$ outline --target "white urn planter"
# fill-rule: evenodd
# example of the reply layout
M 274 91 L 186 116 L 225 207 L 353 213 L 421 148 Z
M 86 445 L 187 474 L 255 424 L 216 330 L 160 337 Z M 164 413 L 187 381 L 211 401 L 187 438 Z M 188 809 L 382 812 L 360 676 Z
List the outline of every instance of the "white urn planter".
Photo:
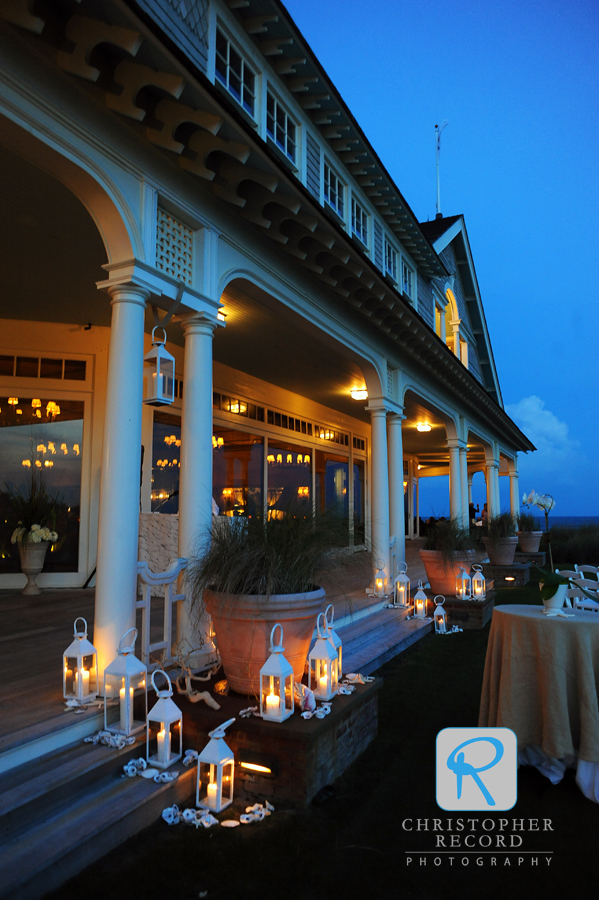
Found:
M 568 586 L 567 584 L 558 585 L 556 593 L 551 598 L 547 599 L 543 598 L 543 604 L 546 610 L 551 610 L 556 611 L 562 609 L 565 603 Z M 539 586 L 542 587 L 542 582 Z
M 42 593 L 36 582 L 36 578 L 41 572 L 44 565 L 46 553 L 49 545 L 49 541 L 43 541 L 39 542 L 27 542 L 19 544 L 19 552 L 22 572 L 27 576 L 27 584 L 21 593 L 26 596 L 37 595 Z

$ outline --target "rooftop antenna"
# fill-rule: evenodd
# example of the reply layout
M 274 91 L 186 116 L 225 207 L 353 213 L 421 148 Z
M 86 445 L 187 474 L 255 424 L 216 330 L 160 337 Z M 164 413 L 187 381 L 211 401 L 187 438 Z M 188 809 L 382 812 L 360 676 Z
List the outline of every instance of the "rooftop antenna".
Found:
M 441 125 L 435 125 L 436 139 L 436 167 L 437 189 L 436 218 L 442 218 L 440 199 L 440 186 L 439 163 L 441 140 L 441 133 L 449 123 L 448 120 L 443 120 Z

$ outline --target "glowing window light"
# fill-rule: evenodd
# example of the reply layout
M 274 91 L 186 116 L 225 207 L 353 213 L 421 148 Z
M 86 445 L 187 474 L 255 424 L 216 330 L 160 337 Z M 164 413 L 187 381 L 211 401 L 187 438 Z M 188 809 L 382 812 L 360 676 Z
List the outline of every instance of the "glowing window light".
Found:
M 283 458 L 282 459 L 282 454 L 277 454 L 276 460 L 278 464 L 282 464 Z
M 40 460 L 35 460 L 35 466 L 39 468 L 42 468 L 42 464 Z
M 267 457 L 267 461 L 269 464 L 273 464 L 275 462 L 275 458 L 273 454 L 268 454 Z
M 53 467 L 54 463 L 53 461 L 49 460 L 45 460 L 44 462 L 44 466 L 47 467 Z
M 23 413 L 24 412 L 20 409 L 16 409 L 16 414 L 18 415 L 22 415 Z
M 78 443 L 75 443 L 73 446 L 73 450 L 76 456 L 77 454 L 77 457 L 80 453 L 80 447 Z
M 31 467 L 31 462 L 29 459 L 25 459 L 23 460 L 22 461 L 22 466 L 29 468 Z
M 298 454 L 297 459 L 297 463 L 299 464 L 303 463 L 303 456 L 302 454 Z
M 48 450 L 52 453 L 50 454 L 55 455 L 56 452 L 55 445 L 53 442 L 48 442 Z
M 9 405 L 15 406 L 18 405 L 19 400 L 15 397 L 9 397 L 8 400 Z
M 37 445 L 37 452 L 40 452 L 45 454 L 47 449 L 45 445 L 42 443 Z
M 310 464 L 310 456 L 308 455 L 304 455 L 304 464 Z
M 34 398 L 31 402 L 31 405 L 33 409 L 41 408 L 41 399 Z
M 286 461 L 289 465 L 290 464 L 293 462 L 292 454 L 290 452 L 288 455 L 287 453 Z
M 64 455 L 68 455 L 68 451 L 67 444 L 65 443 L 61 443 L 60 448 L 63 452 Z

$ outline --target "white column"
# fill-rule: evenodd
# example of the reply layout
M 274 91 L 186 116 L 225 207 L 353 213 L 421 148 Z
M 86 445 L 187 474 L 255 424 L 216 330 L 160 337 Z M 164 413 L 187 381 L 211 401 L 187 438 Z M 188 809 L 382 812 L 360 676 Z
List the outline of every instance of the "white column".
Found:
M 383 561 L 383 566 L 390 586 L 389 551 L 389 487 L 386 419 L 386 411 L 385 407 L 369 408 L 371 415 L 371 542 L 373 557 L 373 572 L 377 570 L 379 561 Z
M 405 521 L 403 476 L 404 472 L 403 457 L 402 424 L 404 416 L 392 414 L 387 417 L 388 456 L 389 476 L 389 516 L 390 534 L 395 537 L 395 554 L 396 564 L 405 563 Z M 393 578 L 398 572 L 392 572 Z
M 467 478 L 468 503 L 469 504 L 473 502 L 472 499 L 472 491 L 473 479 L 473 475 L 469 475 Z
M 451 438 L 446 441 L 449 449 L 449 464 L 450 472 L 449 476 L 450 484 L 450 516 L 462 526 L 462 495 L 461 482 L 460 459 L 460 441 L 455 438 Z
M 485 467 L 485 472 L 487 492 L 487 509 L 489 517 L 499 515 L 500 511 L 499 490 L 499 485 L 498 481 L 499 475 L 499 459 L 487 459 Z
M 112 312 L 108 366 L 99 507 L 98 548 L 95 605 L 94 644 L 97 648 L 100 673 L 114 659 L 119 641 L 127 630 L 135 626 L 140 493 L 141 433 L 142 415 L 144 338 L 144 313 L 148 292 L 132 285 L 110 288 Z
M 460 448 L 460 469 L 461 491 L 462 519 L 464 527 L 469 527 L 469 502 L 468 479 L 467 446 L 465 442 Z
M 184 383 L 181 436 L 179 514 L 179 556 L 189 558 L 202 555 L 209 543 L 212 523 L 212 424 L 213 420 L 212 343 L 216 322 L 200 315 L 191 315 L 183 320 L 185 338 Z M 177 606 L 177 641 L 184 652 L 199 649 L 189 661 L 196 668 L 214 658 L 214 646 L 208 635 L 209 619 L 198 624 L 191 612 L 191 599 L 187 598 Z
M 518 516 L 520 508 L 519 479 L 518 468 L 518 461 L 517 456 L 509 464 L 510 494 L 510 508 L 512 517 L 515 518 Z

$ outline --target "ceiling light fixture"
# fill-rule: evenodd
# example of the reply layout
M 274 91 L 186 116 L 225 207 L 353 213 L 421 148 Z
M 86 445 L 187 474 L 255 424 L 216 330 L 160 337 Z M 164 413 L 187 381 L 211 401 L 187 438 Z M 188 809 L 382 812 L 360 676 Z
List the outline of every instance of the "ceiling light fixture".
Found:
M 350 391 L 352 399 L 357 400 L 364 400 L 368 399 L 368 391 L 365 389 L 354 389 Z
M 416 427 L 419 432 L 427 432 L 431 431 L 432 427 L 428 422 L 424 422 L 422 423 L 418 423 Z

